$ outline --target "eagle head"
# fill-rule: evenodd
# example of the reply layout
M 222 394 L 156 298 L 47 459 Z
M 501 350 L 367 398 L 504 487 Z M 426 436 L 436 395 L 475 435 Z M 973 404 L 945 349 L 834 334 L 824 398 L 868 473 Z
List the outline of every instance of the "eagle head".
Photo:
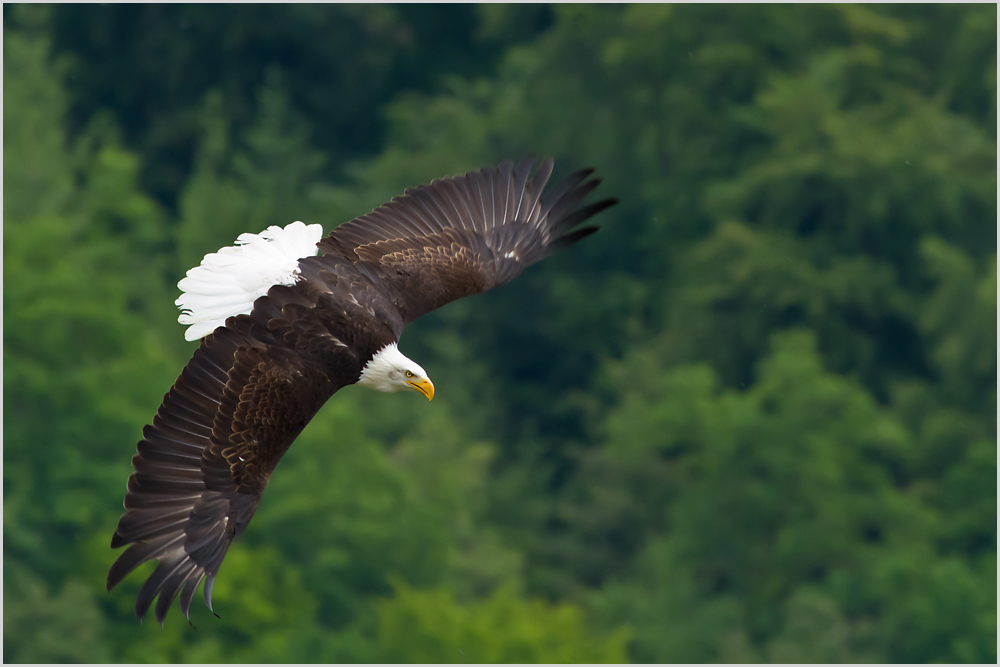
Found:
M 408 358 L 399 351 L 396 343 L 391 343 L 376 353 L 363 369 L 357 384 L 368 386 L 379 391 L 390 393 L 405 389 L 417 391 L 431 400 L 434 395 L 434 386 L 421 366 Z

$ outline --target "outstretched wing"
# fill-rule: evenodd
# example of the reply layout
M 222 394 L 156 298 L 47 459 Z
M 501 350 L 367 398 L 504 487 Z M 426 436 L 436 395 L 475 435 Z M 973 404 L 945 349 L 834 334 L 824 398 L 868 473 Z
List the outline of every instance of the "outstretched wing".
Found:
M 320 320 L 323 311 L 314 307 L 322 295 L 305 283 L 295 287 L 276 286 L 255 303 L 253 314 L 231 318 L 204 341 L 163 401 L 152 425 L 146 427 L 133 462 L 135 472 L 129 480 L 124 513 L 112 539 L 112 548 L 131 544 L 110 569 L 107 584 L 109 590 L 144 561 L 159 560 L 158 566 L 143 586 L 136 600 L 135 613 L 142 618 L 157 595 L 156 617 L 161 623 L 177 595 L 186 616 L 199 583 L 205 579 L 204 599 L 211 609 L 211 587 L 230 544 L 246 527 L 255 512 L 270 475 L 283 454 L 318 410 L 360 367 L 354 352 L 335 338 Z
M 404 321 L 409 322 L 426 313 L 459 298 L 484 291 L 513 279 L 524 268 L 593 233 L 598 227 L 575 228 L 586 219 L 618 202 L 610 198 L 576 209 L 586 196 L 600 183 L 600 179 L 587 180 L 593 169 L 576 171 L 556 187 L 542 193 L 554 167 L 551 158 L 544 159 L 532 176 L 533 156 L 527 156 L 515 166 L 509 160 L 498 165 L 439 180 L 411 190 L 363 216 L 341 225 L 318 243 L 323 253 L 374 266 Z

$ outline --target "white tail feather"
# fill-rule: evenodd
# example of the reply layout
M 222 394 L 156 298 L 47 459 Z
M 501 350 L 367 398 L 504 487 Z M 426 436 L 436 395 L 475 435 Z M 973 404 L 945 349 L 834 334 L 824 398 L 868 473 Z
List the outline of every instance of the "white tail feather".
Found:
M 226 247 L 205 256 L 200 265 L 189 270 L 177 286 L 184 292 L 174 303 L 183 311 L 177 320 L 183 325 L 190 325 L 185 333 L 186 340 L 193 341 L 202 338 L 224 324 L 227 317 L 250 313 L 256 299 L 266 294 L 270 287 L 278 284 L 293 285 L 299 273 L 298 259 L 319 254 L 317 244 L 324 234 L 320 224 L 307 225 L 297 220 L 283 228 L 271 226 L 260 234 L 243 233 L 239 236 L 235 246 Z

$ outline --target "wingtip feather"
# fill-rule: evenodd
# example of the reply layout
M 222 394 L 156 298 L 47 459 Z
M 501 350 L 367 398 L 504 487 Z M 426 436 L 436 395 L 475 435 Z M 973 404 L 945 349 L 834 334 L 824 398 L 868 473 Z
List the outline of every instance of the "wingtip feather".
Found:
M 214 610 L 212 606 L 212 590 L 214 586 L 215 576 L 206 576 L 204 582 L 203 591 L 205 603 L 209 610 L 214 613 Z

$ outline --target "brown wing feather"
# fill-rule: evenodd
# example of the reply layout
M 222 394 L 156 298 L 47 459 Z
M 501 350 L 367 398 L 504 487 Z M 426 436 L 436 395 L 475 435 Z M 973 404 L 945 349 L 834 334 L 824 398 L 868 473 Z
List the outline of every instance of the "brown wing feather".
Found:
M 165 398 L 152 424 L 144 429 L 133 464 L 136 471 L 129 480 L 124 513 L 112 539 L 112 548 L 130 545 L 110 569 L 107 584 L 109 590 L 144 561 L 159 560 L 158 566 L 140 590 L 134 610 L 141 619 L 157 596 L 156 617 L 161 623 L 177 596 L 186 616 L 198 585 L 205 579 L 205 601 L 211 609 L 211 588 L 227 550 L 251 520 L 270 475 L 283 454 L 320 407 L 340 387 L 355 380 L 361 368 L 355 352 L 339 341 L 321 321 L 325 311 L 313 307 L 324 292 L 307 282 L 293 288 L 275 287 L 255 304 L 253 315 L 234 317 L 206 338 Z M 354 327 L 364 326 L 364 319 L 355 314 Z M 374 323 L 387 332 L 386 324 Z
M 600 183 L 599 179 L 586 180 L 593 170 L 585 169 L 572 174 L 561 184 L 542 194 L 554 167 L 552 159 L 544 159 L 532 175 L 533 156 L 528 156 L 515 165 L 510 161 L 462 175 L 435 180 L 431 184 L 412 189 L 370 213 L 343 224 L 318 243 L 324 253 L 352 262 L 367 262 L 376 268 L 379 280 L 397 308 L 404 324 L 455 299 L 489 289 L 512 280 L 522 269 L 596 231 L 596 227 L 573 231 L 578 224 L 617 202 L 610 198 L 580 209 L 574 208 Z
M 253 514 L 255 504 L 234 496 L 228 500 L 223 493 L 208 490 L 203 479 L 203 452 L 211 446 L 212 425 L 228 381 L 228 372 L 238 351 L 255 343 L 244 332 L 239 333 L 229 329 L 219 329 L 205 340 L 165 398 L 152 424 L 145 428 L 133 464 L 136 471 L 129 480 L 125 504 L 126 510 L 112 539 L 112 548 L 131 544 L 110 569 L 107 582 L 109 590 L 144 561 L 159 560 L 157 568 L 142 587 L 136 603 L 136 613 L 141 619 L 156 595 L 161 594 L 156 615 L 161 622 L 170 603 L 179 593 L 194 589 L 207 577 L 213 579 L 230 540 L 225 534 L 227 518 L 245 524 Z M 182 597 L 183 612 L 188 613 L 191 594 Z

